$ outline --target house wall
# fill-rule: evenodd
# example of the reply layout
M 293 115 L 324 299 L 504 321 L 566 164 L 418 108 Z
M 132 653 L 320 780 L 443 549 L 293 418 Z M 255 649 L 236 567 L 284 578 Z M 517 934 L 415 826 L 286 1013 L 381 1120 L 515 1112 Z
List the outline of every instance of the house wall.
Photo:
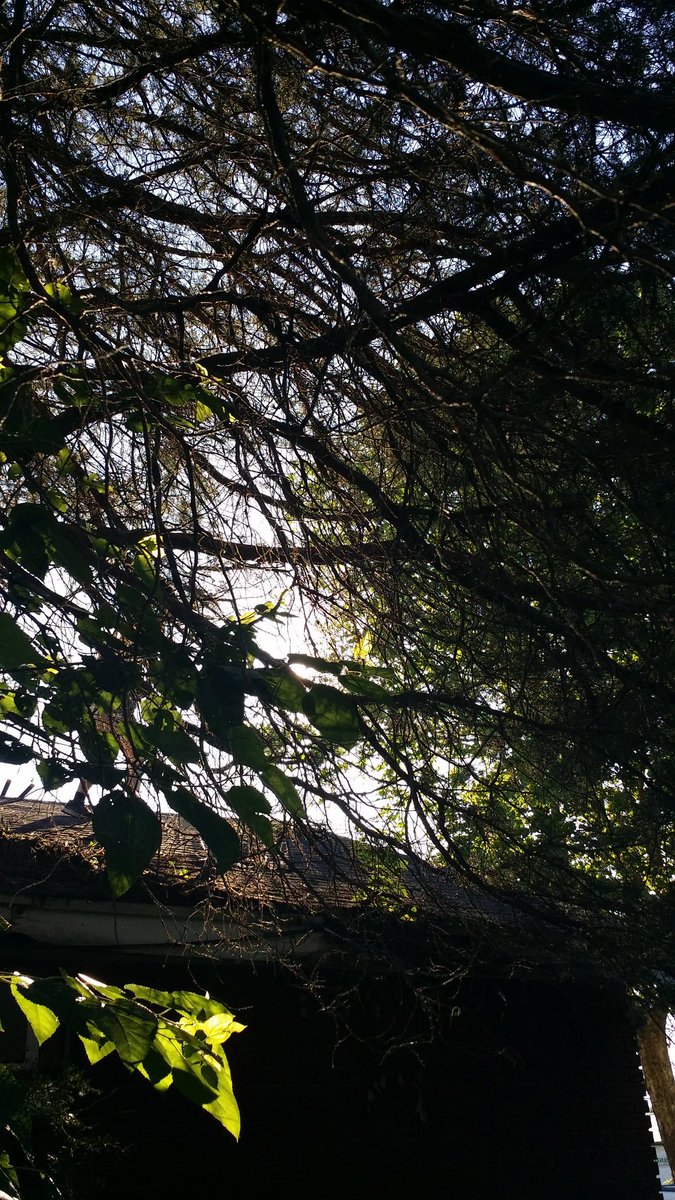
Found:
M 130 1149 L 116 1158 L 108 1186 L 106 1167 L 96 1189 L 99 1197 L 180 1197 L 197 1194 L 327 1200 L 349 1197 L 439 1200 L 541 1200 L 657 1200 L 657 1174 L 633 1036 L 617 995 L 558 983 L 470 980 L 458 986 L 443 1014 L 429 997 L 417 1003 L 397 978 L 334 978 L 323 1001 L 342 997 L 343 1015 L 338 1023 L 278 966 L 222 965 L 212 968 L 196 962 L 143 968 L 142 981 L 165 987 L 201 986 L 220 996 L 249 1027 L 230 1042 L 230 1058 L 244 1125 L 239 1146 L 212 1121 L 179 1097 L 161 1097 L 108 1060 L 96 1067 L 96 1076 L 107 1095 L 88 1110 L 99 1132 L 111 1131 Z M 82 953 L 68 966 L 110 979 L 140 980 L 142 971 Z

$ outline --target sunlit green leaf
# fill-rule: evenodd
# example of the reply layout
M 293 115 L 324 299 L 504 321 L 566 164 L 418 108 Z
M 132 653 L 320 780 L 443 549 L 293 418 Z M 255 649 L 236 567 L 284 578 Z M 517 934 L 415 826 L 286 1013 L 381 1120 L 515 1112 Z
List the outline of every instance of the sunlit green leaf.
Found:
M 125 1062 L 133 1065 L 143 1061 L 153 1045 L 158 1026 L 156 1017 L 148 1011 L 131 1001 L 119 1000 L 113 1005 L 102 1006 L 96 1018 L 96 1027 L 101 1030 L 107 1039 L 113 1043 L 120 1057 Z
M 203 1024 L 201 1028 L 209 1044 L 214 1047 L 221 1045 L 231 1037 L 234 1032 L 240 1032 L 244 1027 L 237 1021 L 231 1013 L 221 1013 L 209 1017 Z
M 127 984 L 124 988 L 138 999 L 147 1002 L 164 1009 L 169 1010 L 174 1007 L 174 993 L 158 989 L 152 988 L 145 985 L 131 984 Z
M 172 993 L 173 1002 L 178 1011 L 186 1012 L 201 1020 L 214 1015 L 221 1015 L 232 1016 L 228 1008 L 219 1001 L 208 995 L 182 990 Z
M 89 1063 L 94 1065 L 106 1057 L 115 1050 L 115 1046 L 113 1042 L 107 1039 L 103 1035 L 91 1036 L 87 1036 L 80 1033 L 79 1038 L 85 1050 Z
M 60 1023 L 58 1018 L 50 1008 L 35 1002 L 29 998 L 20 982 L 12 982 L 11 991 L 14 999 L 28 1021 L 39 1045 L 41 1045 L 55 1033 Z
M 166 1091 L 171 1085 L 173 1081 L 173 1075 L 172 1070 L 165 1057 L 156 1049 L 156 1040 L 142 1063 L 137 1065 L 138 1069 L 159 1092 Z
M 205 1110 L 213 1116 L 238 1140 L 240 1135 L 241 1127 L 241 1120 L 240 1111 L 233 1091 L 230 1067 L 224 1057 L 218 1075 L 218 1090 L 216 1099 L 204 1105 Z
M 172 1072 L 174 1081 L 179 1091 L 194 1103 L 203 1106 L 217 1099 L 217 1091 L 205 1081 L 197 1070 L 190 1071 L 186 1062 L 184 1068 L 175 1067 Z

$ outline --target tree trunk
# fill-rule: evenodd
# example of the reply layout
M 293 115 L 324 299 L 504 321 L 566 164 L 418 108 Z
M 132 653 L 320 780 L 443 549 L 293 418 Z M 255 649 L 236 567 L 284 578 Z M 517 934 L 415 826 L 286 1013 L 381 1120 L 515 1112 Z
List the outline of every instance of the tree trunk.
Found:
M 638 1034 L 639 1053 L 647 1087 L 660 1132 L 665 1151 L 671 1168 L 671 1172 L 675 1172 L 675 1079 L 668 1051 L 666 1024 L 668 1014 L 666 1010 L 656 1009 L 649 1012 L 644 1024 Z

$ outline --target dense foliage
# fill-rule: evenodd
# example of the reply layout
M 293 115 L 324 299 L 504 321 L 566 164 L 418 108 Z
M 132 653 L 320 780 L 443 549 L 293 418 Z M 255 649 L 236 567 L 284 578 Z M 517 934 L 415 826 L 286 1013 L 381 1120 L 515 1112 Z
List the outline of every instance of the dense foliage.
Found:
M 215 1119 L 237 1139 L 240 1133 L 240 1117 L 224 1047 L 231 1035 L 245 1029 L 222 1004 L 209 996 L 185 990 L 169 992 L 140 985 L 111 986 L 84 975 L 70 976 L 64 972 L 55 977 L 36 979 L 18 974 L 0 976 L 0 985 L 8 986 L 40 1046 L 61 1030 L 67 1036 L 60 1053 L 68 1049 L 68 1038 L 79 1039 L 92 1066 L 115 1052 L 129 1071 L 137 1071 L 161 1093 L 173 1086 Z M 59 1089 L 72 1091 L 78 1084 L 72 1074 L 50 1082 L 48 1075 L 35 1079 L 30 1072 L 13 1070 L 0 1063 L 0 1188 L 3 1196 L 57 1200 L 65 1195 L 64 1176 L 71 1125 L 83 1136 L 73 1113 L 59 1114 Z M 35 1136 L 35 1117 L 43 1121 L 47 1116 L 59 1141 L 57 1154 L 46 1155 Z
M 424 858 L 583 933 L 635 982 L 663 981 L 673 912 L 673 442 L 673 15 L 665 5 L 536 1 L 526 8 L 495 0 L 453 7 L 420 0 L 264 3 L 85 3 L 19 0 L 5 18 L 0 149 L 5 185 L 1 259 L 2 573 L 3 758 L 34 759 L 47 788 L 81 777 L 104 790 L 94 818 L 115 892 L 122 893 L 153 855 L 159 836 L 157 795 L 195 824 L 223 870 L 240 854 L 233 815 L 274 846 L 274 804 L 295 816 L 311 800 L 386 841 L 394 860 Z M 258 627 L 293 612 L 311 616 L 304 654 L 263 649 Z

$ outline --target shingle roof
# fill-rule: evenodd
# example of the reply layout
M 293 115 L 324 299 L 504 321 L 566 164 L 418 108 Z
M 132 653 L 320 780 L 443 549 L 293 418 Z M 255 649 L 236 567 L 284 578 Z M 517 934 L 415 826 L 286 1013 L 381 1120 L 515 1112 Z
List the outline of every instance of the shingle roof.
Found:
M 276 824 L 276 852 L 271 852 L 258 840 L 242 830 L 243 860 L 220 877 L 209 871 L 208 856 L 199 834 L 177 814 L 161 813 L 162 844 L 140 883 L 128 893 L 128 900 L 148 899 L 151 894 L 192 903 L 206 896 L 211 904 L 226 905 L 236 902 L 259 906 L 293 908 L 308 914 L 329 910 L 351 910 L 373 906 L 388 909 L 422 906 L 439 915 L 453 909 L 463 913 L 480 913 L 483 919 L 505 916 L 505 906 L 456 882 L 448 871 L 421 864 L 382 871 L 367 867 L 368 846 L 325 830 L 292 824 Z M 28 890 L 33 895 L 110 899 L 103 853 L 94 838 L 89 817 L 74 814 L 58 801 L 28 799 L 0 800 L 0 891 L 10 895 Z

